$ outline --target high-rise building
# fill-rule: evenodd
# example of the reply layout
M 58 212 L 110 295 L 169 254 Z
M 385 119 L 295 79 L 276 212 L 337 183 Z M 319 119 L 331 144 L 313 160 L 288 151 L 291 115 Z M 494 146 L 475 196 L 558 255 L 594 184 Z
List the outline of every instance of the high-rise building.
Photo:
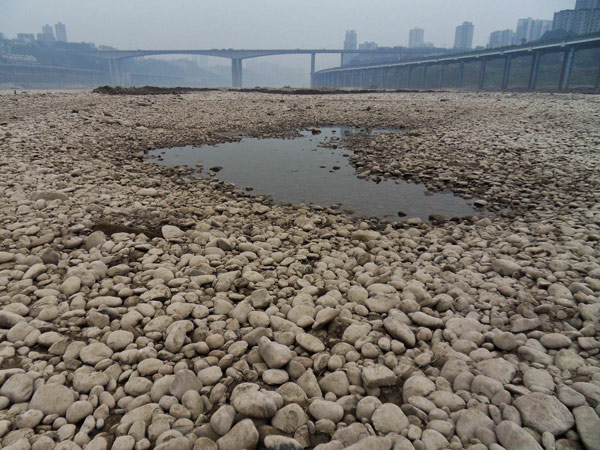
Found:
M 546 32 L 553 29 L 553 25 L 552 21 L 546 20 L 538 20 L 530 18 L 518 19 L 517 28 L 513 38 L 513 44 L 519 45 L 522 44 L 540 39 Z
M 59 42 L 67 42 L 67 37 L 66 26 L 60 22 L 55 25 L 56 39 Z
M 359 44 L 358 49 L 361 50 L 375 50 L 378 48 L 378 44 L 375 42 L 371 42 L 373 41 L 369 42 L 365 42 L 361 44 Z
M 344 46 L 344 50 L 357 50 L 357 34 L 355 30 L 347 30 L 345 35 Z M 351 62 L 357 55 L 353 54 L 342 54 L 342 65 L 345 65 Z
M 38 33 L 36 38 L 40 41 L 45 42 L 52 42 L 56 41 L 56 40 L 52 26 L 48 25 L 44 25 L 42 28 L 42 33 Z
M 52 39 L 56 39 L 55 38 L 53 27 L 47 24 L 42 27 L 42 34 L 46 35 L 52 38 Z
M 600 8 L 600 0 L 576 0 L 575 10 L 586 9 L 595 9 Z
M 519 45 L 528 42 L 531 31 L 533 24 L 533 18 L 526 18 L 524 19 L 519 19 L 517 25 L 516 31 L 514 37 L 513 44 Z
M 357 34 L 355 30 L 347 30 L 345 36 L 344 45 L 344 49 L 347 50 L 353 50 L 357 49 Z
M 454 45 L 454 49 L 467 50 L 472 48 L 474 25 L 470 22 L 463 22 L 463 24 L 456 27 L 455 40 Z
M 554 13 L 553 30 L 563 30 L 571 35 L 581 35 L 600 32 L 600 8 L 595 8 L 591 9 L 578 9 L 564 10 Z
M 18 41 L 23 42 L 31 42 L 35 41 L 35 35 L 32 33 L 18 33 L 17 36 Z
M 530 35 L 528 41 L 534 41 L 538 40 L 547 32 L 553 30 L 553 21 L 547 20 L 534 20 L 531 29 Z
M 409 48 L 413 48 L 418 47 L 423 45 L 424 41 L 424 30 L 420 28 L 417 27 L 412 29 L 409 32 Z
M 513 38 L 513 32 L 510 28 L 505 30 L 503 30 L 492 32 L 490 35 L 489 41 L 488 48 L 494 48 L 503 47 L 511 45 Z

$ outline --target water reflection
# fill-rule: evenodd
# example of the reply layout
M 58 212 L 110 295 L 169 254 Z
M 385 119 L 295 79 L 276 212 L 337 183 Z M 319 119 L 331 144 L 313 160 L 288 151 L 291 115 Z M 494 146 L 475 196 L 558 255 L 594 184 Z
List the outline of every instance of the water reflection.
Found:
M 245 137 L 238 142 L 225 143 L 214 146 L 172 148 L 152 151 L 148 155 L 149 159 L 161 165 L 197 167 L 201 164 L 203 176 L 213 176 L 218 179 L 235 184 L 237 188 L 251 190 L 254 194 L 270 194 L 275 201 L 281 202 L 315 204 L 323 206 L 339 205 L 346 210 L 352 210 L 353 215 L 393 219 L 399 219 L 399 211 L 410 217 L 418 217 L 426 221 L 430 214 L 439 214 L 448 217 L 482 214 L 461 198 L 448 193 L 436 194 L 426 193 L 425 185 L 409 183 L 401 180 L 383 180 L 378 183 L 365 179 L 360 179 L 344 155 L 349 155 L 350 151 L 341 147 L 341 140 L 347 135 L 366 131 L 362 129 L 338 128 L 321 128 L 319 134 L 315 134 L 310 130 L 302 132 L 301 136 L 293 139 L 262 139 Z M 388 132 L 391 130 L 370 130 L 370 132 Z M 329 146 L 325 147 L 321 144 L 329 142 Z

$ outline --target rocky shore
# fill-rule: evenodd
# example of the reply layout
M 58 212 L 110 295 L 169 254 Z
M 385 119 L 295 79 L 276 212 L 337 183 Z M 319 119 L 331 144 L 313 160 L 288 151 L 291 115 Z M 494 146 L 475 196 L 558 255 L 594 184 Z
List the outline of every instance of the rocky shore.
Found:
M 292 95 L 224 91 L 157 95 L 106 95 L 84 92 L 0 93 L 0 440 L 3 449 L 303 449 L 508 449 L 599 449 L 600 445 L 600 97 L 579 95 L 436 93 L 372 93 L 356 95 Z M 234 135 L 279 136 L 325 125 L 403 129 L 402 133 L 373 135 L 350 141 L 352 163 L 363 176 L 397 178 L 423 182 L 433 191 L 451 191 L 467 198 L 478 197 L 492 215 L 426 224 L 414 219 L 396 223 L 352 219 L 327 206 L 277 205 L 216 180 L 196 179 L 184 168 L 165 169 L 143 161 L 144 151 L 171 146 L 221 142 Z

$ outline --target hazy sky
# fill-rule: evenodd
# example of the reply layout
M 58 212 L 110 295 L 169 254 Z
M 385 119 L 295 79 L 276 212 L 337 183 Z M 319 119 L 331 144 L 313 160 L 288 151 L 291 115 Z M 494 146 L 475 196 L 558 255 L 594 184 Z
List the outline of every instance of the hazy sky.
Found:
M 66 23 L 69 41 L 82 41 L 114 46 L 123 49 L 260 48 L 341 48 L 346 29 L 357 30 L 358 42 L 375 41 L 381 46 L 407 45 L 409 30 L 417 25 L 425 30 L 425 40 L 440 46 L 452 46 L 456 26 L 467 20 L 475 24 L 474 45 L 485 45 L 491 31 L 516 27 L 517 19 L 524 17 L 552 19 L 554 11 L 573 7 L 576 0 L 209 0 L 0 0 L 0 31 L 8 37 L 16 37 L 17 32 L 39 32 L 44 24 Z

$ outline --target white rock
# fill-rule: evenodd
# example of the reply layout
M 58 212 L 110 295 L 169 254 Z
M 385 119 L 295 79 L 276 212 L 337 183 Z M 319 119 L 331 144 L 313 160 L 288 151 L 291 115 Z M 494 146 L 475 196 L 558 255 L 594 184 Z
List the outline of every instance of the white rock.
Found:
M 492 269 L 496 272 L 503 276 L 512 276 L 517 273 L 521 271 L 521 266 L 515 262 L 504 259 L 494 259 L 492 262 Z
M 232 406 L 228 405 L 223 405 L 211 416 L 210 423 L 213 429 L 218 435 L 223 436 L 228 433 L 233 424 L 235 417 L 236 412 Z
M 33 392 L 33 379 L 28 375 L 23 373 L 19 373 L 13 375 L 5 381 L 0 389 L 0 395 L 8 398 L 13 403 L 20 403 L 28 401 L 31 397 Z
M 259 353 L 269 368 L 278 369 L 286 365 L 291 359 L 293 355 L 291 350 L 284 345 L 271 341 L 266 337 L 263 336 L 259 341 Z
M 496 435 L 499 441 L 506 450 L 542 450 L 542 448 L 531 434 L 513 422 L 505 420 L 498 425 L 496 431 Z
M 60 416 L 64 416 L 70 406 L 74 403 L 75 399 L 73 392 L 65 386 L 58 384 L 49 383 L 35 390 L 29 407 L 41 411 L 46 415 L 56 414 Z
M 179 228 L 175 226 L 169 225 L 164 225 L 161 229 L 162 235 L 164 239 L 170 242 L 182 242 L 184 237 L 185 237 L 185 233 Z
M 69 423 L 76 424 L 83 420 L 87 417 L 91 415 L 94 409 L 92 404 L 88 401 L 81 400 L 77 401 L 70 405 L 66 412 L 66 418 Z
M 94 365 L 103 360 L 112 357 L 113 351 L 109 347 L 102 343 L 98 342 L 96 343 L 92 343 L 81 349 L 79 356 L 82 362 L 86 363 L 84 364 Z
M 298 428 L 306 424 L 308 419 L 306 414 L 300 406 L 296 404 L 289 404 L 278 410 L 271 422 L 274 427 L 286 433 L 291 434 L 295 433 Z
M 344 415 L 344 411 L 341 405 L 337 403 L 320 399 L 315 399 L 310 405 L 308 409 L 310 414 L 317 420 L 324 419 L 330 420 L 335 423 L 340 422 Z
M 60 289 L 66 296 L 70 296 L 80 291 L 81 284 L 81 280 L 77 277 L 71 276 L 67 278 L 61 285 Z
M 588 406 L 579 406 L 573 410 L 576 422 L 577 430 L 582 441 L 587 449 L 596 449 L 600 448 L 600 419 L 594 410 L 594 409 Z
M 401 434 L 409 425 L 408 419 L 406 416 L 398 406 L 392 403 L 385 403 L 375 410 L 371 418 L 374 428 L 381 433 L 394 433 Z
M 233 400 L 233 407 L 239 412 L 245 415 L 245 416 L 260 419 L 268 419 L 274 416 L 277 411 L 277 405 L 271 396 L 259 391 L 251 391 L 240 395 Z
M 325 346 L 321 340 L 316 337 L 311 335 L 307 333 L 300 333 L 296 335 L 296 341 L 300 346 L 313 353 L 321 352 L 325 350 Z
M 518 398 L 513 402 L 520 412 L 524 424 L 531 427 L 541 433 L 547 431 L 557 436 L 562 434 L 568 430 L 575 424 L 575 420 L 569 409 L 560 402 L 556 397 L 537 392 L 530 394 L 524 395 Z
M 114 351 L 119 351 L 125 349 L 128 345 L 132 343 L 134 339 L 134 335 L 130 331 L 122 330 L 118 330 L 109 333 L 106 342 L 108 346 Z
M 397 377 L 392 370 L 385 366 L 381 365 L 373 365 L 364 367 L 362 371 L 362 376 L 363 384 L 366 388 L 370 388 L 388 386 L 392 386 L 396 384 Z
M 221 368 L 217 366 L 212 366 L 202 370 L 198 374 L 198 378 L 204 386 L 208 386 L 216 384 L 220 380 L 223 375 Z

